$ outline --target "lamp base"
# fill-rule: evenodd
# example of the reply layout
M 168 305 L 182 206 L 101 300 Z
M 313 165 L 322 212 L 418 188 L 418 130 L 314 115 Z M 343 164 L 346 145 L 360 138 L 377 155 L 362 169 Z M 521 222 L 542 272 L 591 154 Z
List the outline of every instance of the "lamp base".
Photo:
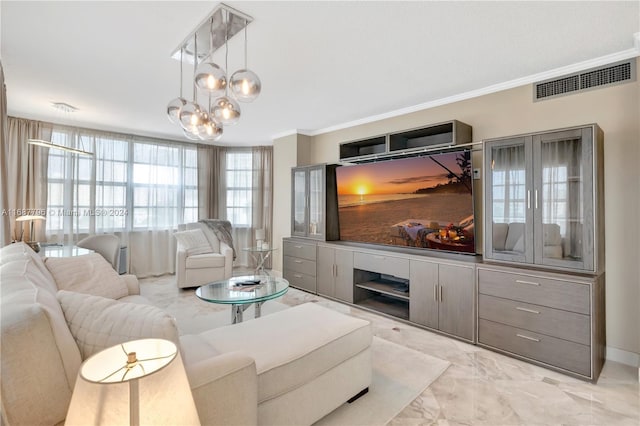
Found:
M 34 251 L 34 252 L 38 253 L 39 252 L 41 247 L 39 243 L 40 242 L 28 242 L 25 244 L 28 244 Z

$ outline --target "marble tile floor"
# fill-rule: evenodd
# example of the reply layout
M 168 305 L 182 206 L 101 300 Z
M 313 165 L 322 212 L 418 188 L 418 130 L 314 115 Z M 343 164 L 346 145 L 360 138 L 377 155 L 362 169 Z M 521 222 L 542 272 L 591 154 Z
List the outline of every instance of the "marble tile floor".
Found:
M 451 362 L 451 366 L 428 388 L 389 423 L 393 426 L 404 425 L 578 425 L 640 425 L 640 392 L 638 380 L 638 369 L 614 362 L 607 361 L 596 385 L 576 379 L 469 344 L 379 315 L 292 288 L 279 302 L 293 306 L 304 302 L 313 302 L 372 322 L 374 334 L 378 337 Z M 195 297 L 192 290 L 178 290 L 174 276 L 169 275 L 157 278 L 141 279 L 142 295 L 149 286 L 162 286 L 162 297 L 154 302 L 163 308 L 169 307 L 179 299 Z M 228 307 L 203 303 L 203 311 L 228 309 Z M 234 275 L 241 275 L 244 270 L 234 270 Z M 417 369 L 419 364 L 406 368 Z

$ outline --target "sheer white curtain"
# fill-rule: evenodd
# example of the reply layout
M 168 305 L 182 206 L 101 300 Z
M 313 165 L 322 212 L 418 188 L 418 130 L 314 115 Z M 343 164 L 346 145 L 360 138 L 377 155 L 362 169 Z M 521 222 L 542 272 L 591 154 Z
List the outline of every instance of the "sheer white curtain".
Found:
M 214 218 L 230 220 L 232 227 L 232 234 L 237 256 L 234 266 L 256 266 L 252 255 L 241 249 L 256 245 L 255 234 L 256 229 L 264 229 L 269 243 L 272 233 L 272 147 L 237 148 L 205 146 L 199 145 L 198 151 L 199 219 Z
M 543 143 L 541 148 L 542 168 L 542 220 L 544 225 L 555 224 L 559 226 L 561 238 L 569 244 L 564 246 L 565 256 L 581 257 L 582 247 L 577 243 L 582 240 L 581 236 L 584 219 L 582 215 L 583 209 L 583 179 L 581 141 L 569 139 Z
M 95 153 L 95 157 L 83 157 L 57 150 L 51 150 L 49 157 L 48 180 L 49 203 L 48 207 L 51 217 L 47 224 L 49 240 L 72 244 L 90 233 L 113 233 L 119 236 L 122 245 L 128 247 L 129 272 L 141 277 L 175 272 L 175 240 L 172 234 L 179 223 L 196 220 L 197 214 L 197 157 L 195 145 L 144 138 L 137 136 L 57 126 L 52 136 L 54 143 L 81 148 Z
M 524 145 L 519 146 L 500 147 L 492 149 L 492 190 L 493 210 L 492 214 L 494 222 L 499 223 L 526 223 L 526 193 L 525 152 Z

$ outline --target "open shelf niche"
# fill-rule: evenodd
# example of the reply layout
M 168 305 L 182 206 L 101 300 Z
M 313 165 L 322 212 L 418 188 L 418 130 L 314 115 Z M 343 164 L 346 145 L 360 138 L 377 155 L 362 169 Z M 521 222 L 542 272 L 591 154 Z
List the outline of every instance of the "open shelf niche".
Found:
M 356 269 L 354 269 L 354 303 L 359 306 L 407 320 L 409 319 L 409 280 L 378 273 Z

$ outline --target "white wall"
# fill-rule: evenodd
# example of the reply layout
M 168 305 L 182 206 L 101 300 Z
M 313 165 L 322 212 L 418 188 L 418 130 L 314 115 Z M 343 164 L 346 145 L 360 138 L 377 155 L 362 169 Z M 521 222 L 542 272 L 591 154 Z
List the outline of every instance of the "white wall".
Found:
M 528 85 L 451 104 L 315 136 L 311 145 L 311 163 L 337 162 L 339 143 L 347 141 L 454 119 L 467 123 L 473 127 L 473 141 L 480 141 L 484 139 L 593 123 L 599 124 L 605 133 L 605 158 L 606 292 L 607 346 L 640 355 L 640 251 L 640 82 L 635 82 L 537 102 L 532 102 L 532 86 Z M 483 206 L 479 190 L 476 197 L 476 212 L 481 212 Z M 474 167 L 481 167 L 480 161 L 474 155 Z

